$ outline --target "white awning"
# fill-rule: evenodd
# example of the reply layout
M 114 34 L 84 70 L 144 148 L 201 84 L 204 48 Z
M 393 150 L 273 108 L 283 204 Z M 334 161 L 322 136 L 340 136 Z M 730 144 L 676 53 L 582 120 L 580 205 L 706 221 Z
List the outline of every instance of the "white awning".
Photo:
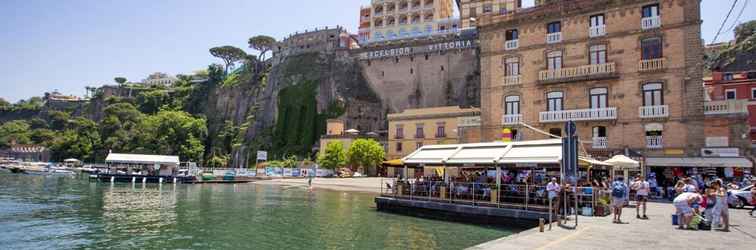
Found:
M 168 164 L 179 165 L 179 156 L 153 155 L 131 154 L 122 154 L 110 153 L 106 158 L 106 163 L 115 163 L 138 164 Z
M 660 157 L 656 158 L 646 158 L 646 166 L 667 167 L 733 167 L 752 168 L 753 166 L 752 162 L 747 159 L 742 157 L 722 158 L 693 158 L 695 157 L 685 158 L 676 157 L 674 158 L 665 158 Z
M 527 163 L 536 164 L 560 164 L 562 157 L 562 142 L 558 139 L 551 139 L 549 140 L 523 141 L 506 143 L 501 142 L 465 144 L 443 145 L 434 145 L 424 146 L 402 159 L 403 163 L 414 165 L 418 164 L 431 165 L 463 165 L 467 164 L 486 165 Z

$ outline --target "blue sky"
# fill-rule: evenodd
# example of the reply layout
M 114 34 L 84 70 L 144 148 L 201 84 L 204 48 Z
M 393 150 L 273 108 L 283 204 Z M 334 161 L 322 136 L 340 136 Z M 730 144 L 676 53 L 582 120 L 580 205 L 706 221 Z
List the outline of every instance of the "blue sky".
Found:
M 150 73 L 159 71 L 174 74 L 185 73 L 204 68 L 211 63 L 220 61 L 210 56 L 207 49 L 214 46 L 233 45 L 247 49 L 246 39 L 257 34 L 267 34 L 279 39 L 291 33 L 316 27 L 342 25 L 354 33 L 357 29 L 360 5 L 367 5 L 370 0 L 284 0 L 274 1 L 252 0 L 131 0 L 127 1 L 107 0 L 1 0 L 0 6 L 0 97 L 13 102 L 56 89 L 66 94 L 84 95 L 84 86 L 98 86 L 112 82 L 115 76 L 123 76 L 133 81 L 141 80 Z M 710 42 L 734 0 L 703 0 L 702 5 L 704 40 Z M 756 1 L 751 1 L 739 21 L 756 19 Z M 725 29 L 731 25 L 746 0 L 740 0 Z M 732 39 L 732 33 L 728 30 L 721 35 L 720 41 Z M 533 1 L 524 0 L 527 6 Z

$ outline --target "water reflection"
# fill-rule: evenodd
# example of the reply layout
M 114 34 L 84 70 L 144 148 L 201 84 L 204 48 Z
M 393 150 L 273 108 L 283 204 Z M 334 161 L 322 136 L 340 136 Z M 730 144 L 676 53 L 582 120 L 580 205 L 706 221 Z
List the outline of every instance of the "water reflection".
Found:
M 176 224 L 176 193 L 173 189 L 164 190 L 164 185 L 144 185 L 140 184 L 131 186 L 112 186 L 105 191 L 103 195 L 103 214 L 104 230 L 108 233 L 124 233 L 146 235 L 157 235 L 163 228 Z

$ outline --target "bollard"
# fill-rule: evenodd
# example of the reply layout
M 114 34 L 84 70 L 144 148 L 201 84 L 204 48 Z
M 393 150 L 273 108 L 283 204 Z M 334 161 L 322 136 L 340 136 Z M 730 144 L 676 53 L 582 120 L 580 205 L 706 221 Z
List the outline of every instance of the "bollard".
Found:
M 540 218 L 539 221 L 539 232 L 544 232 L 544 226 L 545 220 L 542 218 Z
M 161 176 L 159 179 L 159 183 L 162 184 L 163 183 L 163 179 Z
M 136 177 L 132 177 L 132 183 L 135 183 L 136 179 Z
M 146 183 L 146 177 L 143 177 L 142 179 L 142 183 Z
M 110 182 L 113 183 L 114 181 L 114 177 L 111 177 Z

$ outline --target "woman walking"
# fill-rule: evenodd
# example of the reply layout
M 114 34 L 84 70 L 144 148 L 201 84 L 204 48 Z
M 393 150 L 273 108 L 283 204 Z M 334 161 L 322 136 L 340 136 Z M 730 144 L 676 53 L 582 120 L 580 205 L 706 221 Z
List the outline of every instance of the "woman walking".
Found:
M 716 179 L 712 184 L 712 189 L 716 198 L 716 202 L 713 209 L 711 221 L 713 226 L 722 227 L 721 230 L 726 232 L 729 231 L 729 215 L 727 199 L 727 191 L 721 179 Z

